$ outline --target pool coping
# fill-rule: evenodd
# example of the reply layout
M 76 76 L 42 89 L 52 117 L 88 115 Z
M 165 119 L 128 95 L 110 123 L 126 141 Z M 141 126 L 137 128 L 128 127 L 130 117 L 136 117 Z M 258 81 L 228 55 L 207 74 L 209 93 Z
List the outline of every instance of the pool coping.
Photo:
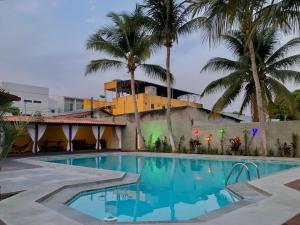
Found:
M 237 203 L 231 204 L 225 207 L 211 212 L 205 215 L 186 221 L 171 222 L 167 221 L 159 222 L 131 222 L 129 223 L 121 222 L 117 224 L 166 224 L 164 223 L 173 224 L 189 224 L 193 223 L 197 224 L 201 223 L 204 224 L 208 224 L 221 218 L 222 216 L 231 214 L 232 212 L 236 212 L 247 207 L 270 198 L 273 196 L 272 189 L 266 190 L 262 188 L 265 184 L 265 180 L 279 175 L 283 173 L 287 174 L 292 172 L 300 175 L 300 168 L 295 168 L 277 173 L 249 183 L 244 183 L 231 185 L 227 188 L 241 197 L 243 199 Z M 65 155 L 45 157 L 32 157 L 17 159 L 19 161 L 40 166 L 49 167 L 58 169 L 62 168 L 71 167 L 72 169 L 87 173 L 94 173 L 95 169 L 76 166 L 64 165 L 40 161 L 39 160 L 70 158 L 77 158 L 110 155 L 112 154 L 117 155 L 123 154 L 125 155 L 132 154 L 132 155 L 168 157 L 193 158 L 211 159 L 234 160 L 250 159 L 261 160 L 296 162 L 300 162 L 300 159 L 291 158 L 263 157 L 250 157 L 238 156 L 234 157 L 228 156 L 204 155 L 184 154 L 168 153 L 164 154 L 156 153 L 140 153 L 142 152 L 134 153 L 124 153 L 95 153 L 87 155 L 82 154 L 78 155 Z M 96 224 L 108 224 L 102 221 L 86 215 L 75 210 L 68 211 L 70 208 L 64 205 L 65 208 L 60 206 L 63 204 L 42 204 L 46 200 L 54 196 L 62 190 L 74 187 L 78 187 L 78 184 L 83 185 L 89 184 L 85 188 L 90 189 L 88 186 L 96 185 L 101 186 L 101 184 L 105 183 L 106 187 L 111 187 L 116 186 L 116 182 L 107 180 L 96 183 L 81 183 L 79 182 L 71 184 L 63 184 L 55 188 L 48 192 L 47 191 L 38 197 L 30 199 L 35 203 L 42 205 L 48 208 L 48 210 L 55 211 L 59 213 L 69 211 L 70 219 L 77 223 L 75 224 L 87 224 L 91 225 Z M 126 180 L 126 172 L 123 176 L 118 184 L 130 184 L 133 180 L 130 181 Z M 26 190 L 22 195 L 26 195 Z M 57 222 L 57 224 L 62 224 L 61 222 Z M 64 214 L 67 218 L 69 216 Z M 12 225 L 8 223 L 7 225 Z

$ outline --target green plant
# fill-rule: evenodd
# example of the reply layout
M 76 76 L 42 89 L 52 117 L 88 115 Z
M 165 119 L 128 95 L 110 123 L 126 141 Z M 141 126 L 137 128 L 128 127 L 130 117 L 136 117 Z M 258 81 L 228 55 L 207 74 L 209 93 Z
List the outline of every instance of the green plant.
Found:
M 209 152 L 208 150 L 208 154 L 217 155 L 219 151 L 218 148 L 211 148 Z
M 168 140 L 166 136 L 164 136 L 162 143 L 162 151 L 165 152 L 170 152 L 171 151 L 171 147 L 169 143 L 168 144 Z
M 183 145 L 183 143 L 185 139 L 184 135 L 183 134 L 180 138 L 178 145 L 178 150 L 180 153 Z
M 6 158 L 15 140 L 20 136 L 24 134 L 26 127 L 27 123 L 19 122 L 10 123 L 3 120 L 6 113 L 11 112 L 11 108 L 12 106 L 11 101 L 5 94 L 7 93 L 3 90 L 0 90 L 0 93 L 5 95 L 0 95 L 0 169 L 1 171 L 1 166 L 3 162 Z
M 196 150 L 202 146 L 202 144 L 198 138 L 195 139 L 191 138 L 189 142 L 190 146 L 190 150 L 191 152 L 195 152 Z
M 199 145 L 196 149 L 196 153 L 199 154 L 207 154 L 207 148 L 201 145 Z
M 245 142 L 244 146 L 245 144 L 244 151 L 244 155 L 249 155 L 250 148 L 250 144 L 251 144 L 249 140 L 249 138 L 250 134 L 248 130 L 244 130 L 243 132 L 244 136 L 244 144 Z
M 286 142 L 283 143 L 283 145 L 278 137 L 277 141 L 277 145 L 279 154 L 281 157 L 289 157 L 293 156 L 293 147 L 291 143 L 290 145 Z
M 268 152 L 268 156 L 273 157 L 275 156 L 275 154 L 273 149 L 269 149 Z
M 253 153 L 253 156 L 259 156 L 259 152 L 257 147 L 256 147 Z
M 146 143 L 145 141 L 146 145 L 145 146 L 147 150 L 152 151 L 153 149 L 152 143 L 153 141 L 153 134 L 150 134 L 148 139 Z
M 299 135 L 295 133 L 293 133 L 292 136 L 292 143 L 291 143 L 293 150 L 292 156 L 295 157 L 297 156 L 298 147 L 299 139 Z
M 161 150 L 161 141 L 159 137 L 155 142 L 155 150 L 156 152 L 160 152 Z
M 231 145 L 230 147 L 231 151 L 235 154 L 239 154 L 241 153 L 240 151 L 241 143 L 241 139 L 238 137 L 234 137 L 229 140 Z

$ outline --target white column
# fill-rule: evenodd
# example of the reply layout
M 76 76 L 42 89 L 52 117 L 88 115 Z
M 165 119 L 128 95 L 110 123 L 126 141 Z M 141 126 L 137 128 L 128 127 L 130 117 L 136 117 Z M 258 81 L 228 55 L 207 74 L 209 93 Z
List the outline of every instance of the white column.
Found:
M 104 126 L 100 126 L 100 132 L 99 139 L 101 140 L 102 137 L 105 130 L 105 127 Z M 99 142 L 99 147 L 100 151 L 102 148 Z
M 122 149 L 122 132 L 120 127 L 115 127 L 115 129 L 119 142 L 119 148 Z
M 70 148 L 68 147 L 70 147 L 69 142 L 70 144 L 69 135 L 69 125 L 63 125 L 62 128 L 63 128 L 63 132 L 67 140 L 67 150 L 68 152 Z
M 74 139 L 77 133 L 79 127 L 77 126 L 72 126 L 72 135 L 71 140 L 69 140 L 71 152 L 73 152 L 73 146 L 72 142 Z
M 44 134 L 47 127 L 47 125 L 38 125 L 38 136 L 37 140 L 39 141 Z M 40 150 L 38 144 L 39 143 L 36 143 L 37 147 L 37 152 L 41 151 Z
M 92 129 L 94 136 L 96 140 L 96 148 L 97 150 L 99 145 L 98 134 L 99 136 L 98 131 L 98 126 L 93 126 Z
M 31 138 L 33 142 L 33 147 L 32 152 L 35 153 L 35 144 L 36 146 L 35 139 L 35 125 L 28 125 L 27 128 L 28 133 Z

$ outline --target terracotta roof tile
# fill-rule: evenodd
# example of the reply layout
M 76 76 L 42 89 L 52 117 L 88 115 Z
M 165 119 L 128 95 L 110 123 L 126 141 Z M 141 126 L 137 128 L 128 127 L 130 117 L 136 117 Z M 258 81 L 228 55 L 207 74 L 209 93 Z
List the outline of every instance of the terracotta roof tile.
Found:
M 81 125 L 79 124 L 86 125 L 102 125 L 121 126 L 126 126 L 126 123 L 120 122 L 115 122 L 108 120 L 103 120 L 92 118 L 74 118 L 54 117 L 49 117 L 35 118 L 28 116 L 6 116 L 5 118 L 4 116 L 4 120 L 10 122 L 23 122 L 36 123 L 55 124 L 74 124 Z

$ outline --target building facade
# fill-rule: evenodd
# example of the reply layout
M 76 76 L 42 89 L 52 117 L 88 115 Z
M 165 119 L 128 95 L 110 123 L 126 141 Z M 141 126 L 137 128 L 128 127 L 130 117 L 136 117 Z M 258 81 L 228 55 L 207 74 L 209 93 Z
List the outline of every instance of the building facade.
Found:
M 3 89 L 11 94 L 15 95 L 20 97 L 20 101 L 14 102 L 13 101 L 13 106 L 19 108 L 21 114 L 27 115 L 31 115 L 37 113 L 44 114 L 48 114 L 49 112 L 49 88 L 30 85 L 26 85 L 22 84 L 7 82 L 0 82 L 0 88 Z
M 62 96 L 54 96 L 56 97 L 51 97 L 49 100 L 49 108 L 52 115 L 56 115 L 56 114 L 72 112 L 79 111 L 84 109 L 84 102 L 85 100 L 81 98 L 70 97 Z
M 105 107 L 110 109 L 112 114 L 116 116 L 134 113 L 134 108 L 133 99 L 131 93 L 131 87 L 130 80 L 115 80 L 110 82 L 104 83 L 104 89 L 105 93 L 104 100 L 93 100 L 93 108 L 101 107 Z M 137 100 L 138 110 L 140 112 L 146 112 L 156 110 L 160 110 L 166 108 L 167 100 L 167 87 L 148 82 L 136 80 L 135 83 Z M 176 89 L 172 89 L 171 108 L 181 107 L 188 106 L 195 108 L 202 108 L 202 104 L 196 102 L 196 99 L 199 98 L 198 94 Z M 84 109 L 90 109 L 92 101 L 89 99 L 84 99 Z M 112 100 L 110 101 L 107 100 L 108 92 L 112 93 Z

